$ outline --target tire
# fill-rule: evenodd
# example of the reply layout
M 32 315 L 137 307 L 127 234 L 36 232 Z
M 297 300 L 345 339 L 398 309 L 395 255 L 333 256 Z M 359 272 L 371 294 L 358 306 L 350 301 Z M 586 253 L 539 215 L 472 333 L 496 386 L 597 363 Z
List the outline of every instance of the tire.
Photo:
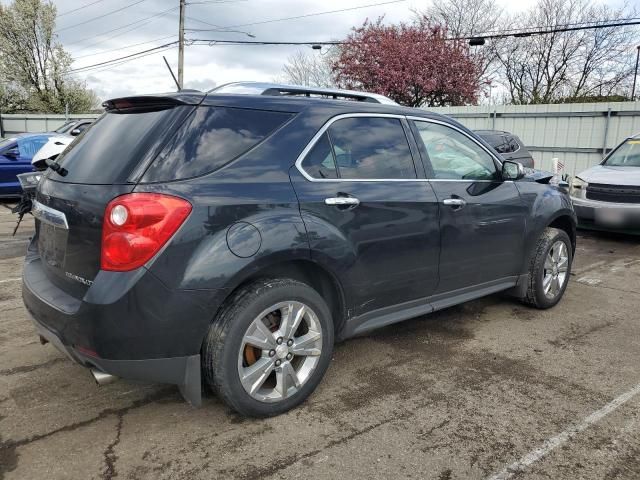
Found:
M 529 270 L 529 282 L 526 294 L 522 300 L 526 304 L 541 309 L 547 309 L 556 305 L 564 294 L 570 277 L 572 261 L 572 250 L 571 241 L 567 233 L 562 230 L 548 227 L 544 230 L 537 243 L 530 261 Z M 566 254 L 566 265 L 562 262 L 555 263 L 552 257 L 559 251 L 561 256 L 563 251 L 561 245 L 564 245 L 564 254 Z M 547 283 L 550 274 L 551 284 Z M 556 278 L 559 284 L 554 283 Z M 564 277 L 560 276 L 564 273 Z
M 299 281 L 291 279 L 261 279 L 240 288 L 224 305 L 210 328 L 203 344 L 203 371 L 206 383 L 229 407 L 243 415 L 255 417 L 268 417 L 283 413 L 302 403 L 315 389 L 324 375 L 331 359 L 334 339 L 333 324 L 329 308 L 321 296 L 311 287 Z M 299 326 L 286 320 L 300 317 Z

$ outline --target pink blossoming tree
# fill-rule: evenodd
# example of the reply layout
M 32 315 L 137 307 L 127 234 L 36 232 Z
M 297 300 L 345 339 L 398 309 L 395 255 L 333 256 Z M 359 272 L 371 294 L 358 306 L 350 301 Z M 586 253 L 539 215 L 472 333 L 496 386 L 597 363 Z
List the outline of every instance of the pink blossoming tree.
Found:
M 476 103 L 481 87 L 481 68 L 469 53 L 469 48 L 464 40 L 448 40 L 446 30 L 429 22 L 424 16 L 414 24 L 383 25 L 381 17 L 374 23 L 367 21 L 349 35 L 333 65 L 333 70 L 337 83 L 344 88 L 356 88 L 388 96 L 400 104 L 413 107 L 460 105 Z

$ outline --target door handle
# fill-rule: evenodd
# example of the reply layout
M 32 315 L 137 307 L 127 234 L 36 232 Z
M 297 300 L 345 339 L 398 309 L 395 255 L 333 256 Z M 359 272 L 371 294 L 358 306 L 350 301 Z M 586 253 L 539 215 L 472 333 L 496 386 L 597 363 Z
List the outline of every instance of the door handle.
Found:
M 352 206 L 354 207 L 359 205 L 360 203 L 359 199 L 352 197 L 344 197 L 333 197 L 325 199 L 325 204 L 332 206 Z
M 466 201 L 464 199 L 460 198 L 448 198 L 443 200 L 443 204 L 449 206 L 461 208 L 465 206 L 466 205 Z

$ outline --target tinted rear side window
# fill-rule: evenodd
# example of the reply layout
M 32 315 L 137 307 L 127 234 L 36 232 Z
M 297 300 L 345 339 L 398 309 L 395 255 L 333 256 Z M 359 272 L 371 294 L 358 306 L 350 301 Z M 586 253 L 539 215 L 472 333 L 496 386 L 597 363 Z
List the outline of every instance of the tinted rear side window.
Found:
M 340 177 L 344 179 L 410 179 L 417 178 L 409 145 L 400 120 L 393 118 L 358 117 L 338 120 L 330 126 L 329 132 Z
M 158 149 L 165 141 L 168 135 L 194 107 L 190 106 L 181 106 L 161 110 L 130 113 L 105 113 L 88 129 L 76 138 L 58 160 L 68 172 L 64 177 L 48 169 L 48 174 L 54 180 L 72 183 L 99 184 L 113 184 L 126 183 L 136 166 L 156 154 Z
M 293 115 L 286 113 L 269 111 L 216 107 L 199 107 L 169 141 L 163 150 L 146 172 L 143 178 L 143 182 L 169 181 L 194 177 L 215 171 L 250 150 L 287 121 Z

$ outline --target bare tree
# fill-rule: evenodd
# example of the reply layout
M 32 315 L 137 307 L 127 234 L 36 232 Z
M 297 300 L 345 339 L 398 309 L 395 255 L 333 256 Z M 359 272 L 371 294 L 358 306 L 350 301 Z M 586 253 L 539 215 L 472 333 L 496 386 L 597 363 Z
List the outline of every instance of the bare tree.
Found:
M 282 69 L 282 81 L 286 83 L 311 87 L 318 87 L 327 88 L 334 87 L 335 83 L 331 68 L 331 64 L 337 50 L 333 47 L 323 54 L 309 54 L 303 51 L 299 50 L 294 54 L 287 58 L 287 62 Z
M 479 36 L 507 28 L 503 9 L 499 7 L 495 0 L 441 0 L 434 3 L 423 12 L 415 12 L 418 17 L 424 16 L 434 23 L 440 24 L 446 28 L 449 36 L 458 38 Z M 470 53 L 480 68 L 480 80 L 486 95 L 498 75 L 499 62 L 497 62 L 497 54 L 495 46 L 491 48 L 478 46 L 470 48 Z
M 632 73 L 634 48 L 638 38 L 630 27 L 621 26 L 596 29 L 552 33 L 513 38 L 490 47 L 495 51 L 501 74 L 501 81 L 509 91 L 511 102 L 516 104 L 545 103 L 619 94 Z M 570 26 L 586 24 L 601 25 L 607 20 L 618 20 L 635 16 L 635 9 L 624 6 L 618 9 L 613 9 L 605 5 L 594 5 L 588 0 L 541 0 L 527 13 L 514 17 L 510 23 L 520 30 L 535 30 L 543 27 Z

